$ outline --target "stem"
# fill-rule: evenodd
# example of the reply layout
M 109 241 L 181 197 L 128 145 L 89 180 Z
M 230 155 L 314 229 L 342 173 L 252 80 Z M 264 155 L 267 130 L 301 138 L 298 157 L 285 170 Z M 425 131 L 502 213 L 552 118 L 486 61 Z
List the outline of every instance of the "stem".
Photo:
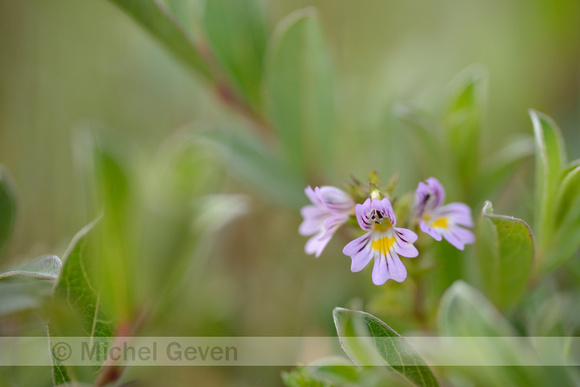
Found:
M 413 312 L 416 320 L 420 327 L 424 330 L 428 330 L 428 327 L 425 310 L 424 295 L 424 287 L 423 283 L 419 279 L 416 283 L 414 294 L 414 299 Z

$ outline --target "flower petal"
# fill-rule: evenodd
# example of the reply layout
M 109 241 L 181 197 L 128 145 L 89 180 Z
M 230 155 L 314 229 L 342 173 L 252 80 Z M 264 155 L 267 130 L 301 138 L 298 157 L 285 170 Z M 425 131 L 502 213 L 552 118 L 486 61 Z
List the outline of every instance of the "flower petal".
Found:
M 438 180 L 433 177 L 431 177 L 426 180 L 433 197 L 433 206 L 438 207 L 442 205 L 445 201 L 445 192 L 444 188 Z
M 386 256 L 382 254 L 375 254 L 375 261 L 372 274 L 372 280 L 375 285 L 383 285 L 388 279 L 392 279 L 398 282 L 404 281 L 407 277 L 407 273 L 406 269 L 396 254 L 387 254 Z
M 350 256 L 352 260 L 351 269 L 352 272 L 356 272 L 360 271 L 365 267 L 366 267 L 372 258 L 373 254 L 370 245 L 370 238 L 371 234 L 368 233 L 350 242 L 345 246 L 343 250 L 343 254 Z
M 421 221 L 420 225 L 420 229 L 435 239 L 436 240 L 441 242 L 442 238 L 441 232 L 429 226 L 426 221 Z
M 323 225 L 325 232 L 321 238 L 331 238 L 338 228 L 348 220 L 349 216 L 347 215 L 332 215 L 325 220 L 324 219 Z
M 329 186 L 324 186 L 318 189 L 317 190 L 318 197 L 320 200 L 329 211 L 336 214 L 352 213 L 355 204 L 351 197 L 343 191 L 335 187 Z
M 407 229 L 401 228 L 395 228 L 395 238 L 396 242 L 394 246 L 396 253 L 408 258 L 413 258 L 418 256 L 418 251 L 412 243 L 416 241 L 418 237 L 415 233 Z
M 382 198 L 384 199 L 380 200 L 373 199 L 372 204 L 375 209 L 384 213 L 386 217 L 388 217 L 390 220 L 393 226 L 395 225 L 397 220 L 390 201 L 388 198 Z
M 316 258 L 318 258 L 328 243 L 331 238 L 332 237 L 322 238 L 324 232 L 323 228 L 321 231 L 312 237 L 308 240 L 305 246 L 305 252 L 308 254 L 314 254 Z
M 364 204 L 356 204 L 355 208 L 355 212 L 357 220 L 360 226 L 363 230 L 368 231 L 372 229 L 372 222 L 369 217 L 369 215 L 372 210 L 372 202 L 370 198 L 365 200 Z
M 450 203 L 442 207 L 438 212 L 442 213 L 449 217 L 452 222 L 460 225 L 469 227 L 473 227 L 474 223 L 471 215 L 471 211 L 470 207 L 463 203 L 457 202 L 453 202 L 455 203 Z
M 313 205 L 308 205 L 301 208 L 301 214 L 304 219 L 299 228 L 299 233 L 304 236 L 311 235 L 319 231 L 323 227 L 323 223 L 329 215 L 328 211 L 324 207 L 320 207 Z
M 306 195 L 313 204 L 317 206 L 323 206 L 323 204 L 319 194 L 309 186 L 305 188 L 305 193 Z M 316 190 L 319 190 L 318 186 L 317 188 L 316 186 Z
M 475 236 L 471 231 L 455 225 L 447 229 L 442 231 L 442 235 L 447 241 L 460 250 L 463 250 L 465 244 L 472 244 L 475 240 Z

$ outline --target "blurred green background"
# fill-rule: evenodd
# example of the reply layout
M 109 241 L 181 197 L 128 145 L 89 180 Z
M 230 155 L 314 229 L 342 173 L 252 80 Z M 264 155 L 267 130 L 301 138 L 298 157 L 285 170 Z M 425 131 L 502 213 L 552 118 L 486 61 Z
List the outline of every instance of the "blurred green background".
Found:
M 425 178 L 408 151 L 410 137 L 404 134 L 405 126 L 392 113 L 398 102 L 416 106 L 437 116 L 442 109 L 448 85 L 457 73 L 474 62 L 487 68 L 489 80 L 483 139 L 489 149 L 515 134 L 533 132 L 526 109 L 533 108 L 551 115 L 563 130 L 571 160 L 580 157 L 580 3 L 574 0 L 462 1 L 418 1 L 336 0 L 318 1 L 264 1 L 270 36 L 276 23 L 292 11 L 308 6 L 317 7 L 336 67 L 339 113 L 335 132 L 337 161 L 324 179 L 307 183 L 339 185 L 351 174 L 363 179 L 372 167 L 385 179 L 397 172 L 404 172 L 400 186 L 405 190 L 415 189 L 416 180 Z M 83 179 L 75 165 L 71 143 L 74 131 L 95 121 L 126 137 L 151 154 L 164 139 L 184 126 L 222 122 L 233 114 L 219 103 L 213 92 L 191 74 L 123 12 L 105 0 L 0 0 L 0 163 L 7 165 L 18 188 L 19 212 L 14 236 L 2 256 L 2 266 L 47 253 L 61 255 L 73 234 L 90 219 L 85 209 Z M 299 213 L 264 198 L 242 182 L 228 176 L 219 191 L 251 194 L 251 212 L 228 226 L 208 254 L 203 283 L 189 283 L 175 303 L 183 305 L 167 317 L 164 332 L 174 335 L 272 336 L 334 335 L 331 309 L 360 296 L 384 292 L 370 283 L 369 273 L 351 275 L 349 258 L 341 254 L 341 236 L 332 241 L 318 261 L 302 252 L 306 239 L 298 236 Z M 154 384 L 168 375 L 180 375 L 184 384 L 191 375 L 207 378 L 208 385 L 225 384 L 240 377 L 239 385 L 274 385 L 280 370 L 255 368 L 235 370 L 143 370 Z M 510 207 L 526 189 L 531 196 L 531 169 L 522 168 L 510 183 L 514 191 L 500 196 L 496 211 L 530 218 L 526 203 L 516 210 Z M 199 16 L 200 1 L 191 0 L 193 21 Z

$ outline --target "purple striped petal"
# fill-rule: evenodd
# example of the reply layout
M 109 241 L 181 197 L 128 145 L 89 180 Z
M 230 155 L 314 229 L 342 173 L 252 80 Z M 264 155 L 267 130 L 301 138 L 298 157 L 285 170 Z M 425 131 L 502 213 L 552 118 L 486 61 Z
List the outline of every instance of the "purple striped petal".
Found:
M 421 221 L 420 225 L 420 229 L 435 239 L 436 240 L 441 242 L 442 238 L 441 232 L 429 226 L 425 221 Z
M 325 230 L 321 230 L 321 231 L 312 237 L 308 240 L 305 246 L 305 252 L 308 254 L 314 254 L 316 258 L 318 258 L 328 243 L 331 238 L 332 237 L 322 238 Z
M 324 220 L 323 225 L 325 232 L 321 238 L 331 238 L 338 228 L 348 220 L 349 216 L 347 215 L 333 215 Z
M 460 250 L 464 250 L 464 245 L 473 243 L 475 240 L 475 236 L 471 231 L 458 226 L 453 226 L 448 229 L 442 231 L 442 235 L 447 241 Z
M 372 210 L 372 204 L 371 199 L 366 199 L 363 204 L 357 204 L 355 207 L 355 214 L 360 227 L 364 230 L 368 231 L 372 229 L 372 222 L 369 217 L 369 215 Z
M 464 226 L 471 227 L 474 225 L 471 214 L 471 209 L 465 203 L 453 202 L 455 203 L 450 203 L 444 206 L 440 209 L 440 213 L 445 214 L 448 216 L 451 222 Z
M 417 239 L 417 235 L 413 232 L 407 229 L 401 228 L 395 228 L 396 237 L 395 235 L 396 243 L 394 244 L 394 248 L 397 254 L 409 258 L 413 258 L 418 256 L 418 251 L 413 244 Z
M 331 212 L 337 214 L 352 213 L 355 204 L 351 197 L 343 191 L 335 187 L 329 186 L 324 186 L 320 188 L 317 187 L 316 192 L 322 204 Z
M 352 272 L 357 272 L 361 270 L 368 265 L 373 256 L 371 248 L 370 239 L 371 234 L 368 233 L 350 242 L 345 246 L 343 250 L 343 254 L 350 256 L 352 260 L 351 269 Z

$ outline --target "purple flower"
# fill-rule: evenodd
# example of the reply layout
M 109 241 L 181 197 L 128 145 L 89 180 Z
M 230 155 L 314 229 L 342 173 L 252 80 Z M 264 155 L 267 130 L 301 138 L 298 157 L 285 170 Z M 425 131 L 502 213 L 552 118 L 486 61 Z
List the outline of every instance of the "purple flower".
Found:
M 420 181 L 415 194 L 415 202 L 421 230 L 433 237 L 436 241 L 441 241 L 443 236 L 450 243 L 458 249 L 463 250 L 465 244 L 472 244 L 475 240 L 475 235 L 470 231 L 460 226 L 473 227 L 473 222 L 470 209 L 466 204 L 457 202 L 451 203 L 444 205 L 445 197 L 445 191 L 443 187 L 436 178 L 431 177 L 426 180 L 426 184 Z
M 396 223 L 396 218 L 389 199 L 385 198 L 381 200 L 369 198 L 362 204 L 357 204 L 355 208 L 356 217 L 361 228 L 368 233 L 352 241 L 345 246 L 343 253 L 352 259 L 351 272 L 358 272 L 368 265 L 374 256 L 374 266 L 372 274 L 372 280 L 375 285 L 383 285 L 389 278 L 401 283 L 406 279 L 407 272 L 398 255 L 410 258 L 416 257 L 419 251 L 412 245 L 417 239 L 417 234 L 407 229 L 394 227 Z
M 353 213 L 355 203 L 350 196 L 338 188 L 330 186 L 317 187 L 313 190 L 309 185 L 304 191 L 313 204 L 305 206 L 301 209 L 301 214 L 304 219 L 299 228 L 299 233 L 304 236 L 314 235 L 307 242 L 305 246 L 305 252 L 319 257 L 329 241 L 337 229 L 348 220 Z

